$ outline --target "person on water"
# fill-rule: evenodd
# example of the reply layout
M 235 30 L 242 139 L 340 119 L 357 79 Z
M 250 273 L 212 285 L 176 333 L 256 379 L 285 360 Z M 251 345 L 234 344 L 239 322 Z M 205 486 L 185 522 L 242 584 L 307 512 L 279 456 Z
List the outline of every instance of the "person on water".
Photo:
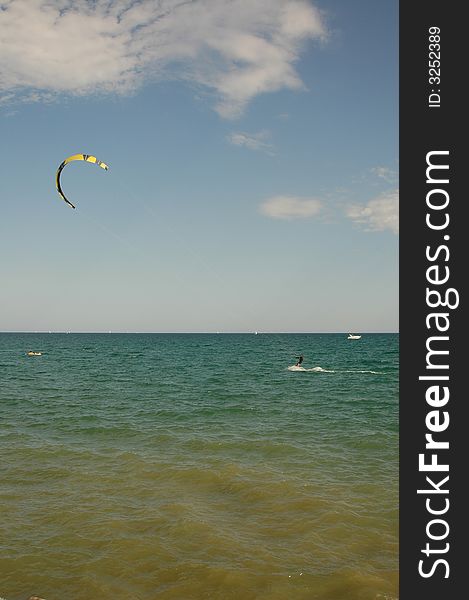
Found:
M 298 356 L 300 357 L 295 357 L 297 358 L 297 362 L 295 366 L 300 366 L 303 361 L 303 355 Z

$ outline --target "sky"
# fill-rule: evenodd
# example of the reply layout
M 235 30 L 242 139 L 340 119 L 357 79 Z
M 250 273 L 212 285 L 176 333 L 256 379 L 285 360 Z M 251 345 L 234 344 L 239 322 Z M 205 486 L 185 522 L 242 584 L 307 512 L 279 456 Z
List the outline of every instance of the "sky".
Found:
M 245 332 L 398 332 L 398 0 L 127 0 L 0 0 L 0 331 Z M 108 172 L 84 161 L 71 163 L 61 173 L 62 190 L 77 209 L 71 209 L 57 194 L 54 175 L 61 161 L 76 153 L 92 154 L 109 165 Z

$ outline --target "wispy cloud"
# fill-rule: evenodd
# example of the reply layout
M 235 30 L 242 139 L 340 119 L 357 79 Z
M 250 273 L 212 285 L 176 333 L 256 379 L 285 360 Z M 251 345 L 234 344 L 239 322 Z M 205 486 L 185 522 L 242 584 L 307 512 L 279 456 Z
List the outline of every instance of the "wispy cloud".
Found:
M 305 198 L 290 196 L 275 196 L 265 201 L 261 204 L 259 209 L 261 213 L 269 217 L 277 219 L 297 219 L 310 218 L 318 215 L 321 211 L 323 206 L 320 200 L 313 198 Z
M 257 133 L 250 134 L 245 132 L 233 132 L 227 136 L 227 140 L 234 145 L 245 147 L 251 150 L 263 151 L 269 154 L 273 154 L 273 146 L 269 140 L 271 135 L 269 131 L 264 130 Z
M 388 183 L 395 183 L 397 179 L 397 174 L 394 170 L 384 166 L 378 166 L 371 169 L 371 173 L 381 179 Z
M 367 231 L 380 231 L 389 230 L 397 235 L 399 231 L 399 193 L 397 189 L 383 194 L 365 204 L 357 204 L 349 205 L 346 209 L 346 215 L 352 220 L 357 223 L 364 224 Z
M 130 94 L 146 82 L 167 79 L 185 80 L 212 95 L 215 110 L 223 117 L 230 118 L 240 115 L 251 100 L 259 94 L 285 89 L 301 90 L 304 86 L 295 68 L 305 42 L 312 39 L 322 40 L 326 38 L 326 30 L 319 11 L 307 0 L 199 0 L 195 2 L 187 0 L 94 0 L 8 0 L 0 6 L 0 98 L 15 93 L 31 101 L 60 94 L 83 95 L 102 93 Z

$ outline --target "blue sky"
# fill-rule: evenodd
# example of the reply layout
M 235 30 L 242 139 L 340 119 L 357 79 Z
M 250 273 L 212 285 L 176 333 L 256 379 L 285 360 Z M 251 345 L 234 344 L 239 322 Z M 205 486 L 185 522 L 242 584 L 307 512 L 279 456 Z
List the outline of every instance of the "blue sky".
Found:
M 398 1 L 324 0 L 320 2 L 280 0 L 113 1 L 13 0 L 0 3 L 0 146 L 2 170 L 0 237 L 0 331 L 398 331 Z M 62 173 L 63 191 L 77 207 L 75 211 L 59 198 L 55 188 L 55 171 L 65 157 L 81 152 L 95 155 L 110 166 L 109 172 L 78 161 L 67 166 Z

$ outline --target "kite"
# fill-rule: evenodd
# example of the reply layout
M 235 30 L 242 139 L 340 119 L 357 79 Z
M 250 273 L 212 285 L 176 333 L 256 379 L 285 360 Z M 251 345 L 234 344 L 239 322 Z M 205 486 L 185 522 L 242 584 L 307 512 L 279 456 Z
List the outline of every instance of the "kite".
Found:
M 57 169 L 56 178 L 56 184 L 57 190 L 62 199 L 73 208 L 75 207 L 66 197 L 63 192 L 60 183 L 60 179 L 61 173 L 64 167 L 69 163 L 73 161 L 79 160 L 88 162 L 96 164 L 105 170 L 108 170 L 108 165 L 98 159 L 94 156 L 86 154 L 75 154 L 65 159 Z

